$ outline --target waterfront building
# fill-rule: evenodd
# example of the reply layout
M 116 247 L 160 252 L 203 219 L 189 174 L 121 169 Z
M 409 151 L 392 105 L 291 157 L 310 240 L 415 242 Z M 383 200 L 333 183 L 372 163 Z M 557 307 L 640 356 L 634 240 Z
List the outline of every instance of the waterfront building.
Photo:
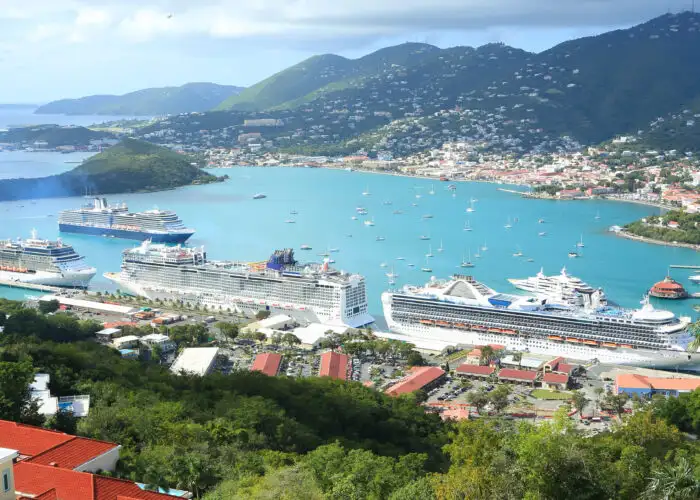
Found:
M 631 396 L 636 394 L 641 397 L 650 398 L 655 394 L 661 394 L 665 396 L 677 396 L 682 393 L 692 392 L 700 387 L 700 377 L 671 377 L 667 378 L 653 377 L 649 377 L 638 374 L 621 374 L 616 377 L 615 388 L 617 394 L 625 393 Z
M 385 391 L 387 395 L 396 396 L 411 393 L 420 390 L 428 391 L 433 388 L 441 384 L 445 380 L 446 373 L 443 369 L 433 366 L 426 366 L 424 367 L 413 367 L 408 375 L 398 382 L 390 387 Z
M 348 372 L 350 368 L 350 358 L 346 354 L 330 351 L 321 354 L 319 373 L 319 377 L 327 376 L 335 379 L 344 380 L 348 380 Z
M 651 296 L 664 299 L 680 299 L 685 298 L 689 295 L 682 285 L 668 276 L 663 280 L 653 285 L 649 292 Z
M 258 371 L 269 376 L 275 376 L 279 374 L 282 361 L 282 356 L 277 353 L 259 353 L 256 357 L 251 367 L 251 371 Z

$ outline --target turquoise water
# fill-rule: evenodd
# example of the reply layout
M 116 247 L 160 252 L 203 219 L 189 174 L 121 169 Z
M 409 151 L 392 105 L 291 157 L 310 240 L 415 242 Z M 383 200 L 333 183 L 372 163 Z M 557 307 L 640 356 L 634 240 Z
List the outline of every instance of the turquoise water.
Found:
M 32 178 L 41 177 L 59 174 L 76 167 L 81 162 L 95 153 L 90 153 L 78 152 L 66 154 L 59 154 L 52 152 L 0 151 L 0 179 L 5 179 L 21 177 L 24 178 Z
M 399 276 L 397 284 L 422 284 L 433 275 L 444 279 L 453 273 L 469 273 L 499 291 L 514 291 L 506 279 L 533 276 L 542 266 L 547 274 L 558 273 L 563 266 L 592 285 L 604 287 L 610 299 L 626 307 L 637 307 L 646 289 L 666 275 L 669 264 L 699 264 L 695 251 L 633 242 L 607 233 L 608 226 L 619 225 L 659 211 L 652 207 L 604 201 L 564 202 L 525 199 L 499 191 L 496 185 L 481 183 L 457 183 L 456 198 L 447 190 L 447 183 L 419 179 L 320 169 L 240 168 L 214 171 L 220 175 L 226 173 L 232 178 L 225 183 L 189 187 L 157 193 L 113 196 L 110 201 L 126 201 L 133 211 L 157 207 L 175 210 L 187 224 L 198 230 L 189 244 L 205 246 L 211 259 L 265 260 L 275 248 L 294 247 L 300 260 L 321 260 L 316 254 L 334 247 L 341 250 L 333 255 L 337 268 L 366 275 L 372 315 L 381 316 L 380 293 L 388 287 L 386 274 L 392 267 Z M 58 237 L 56 217 L 60 210 L 80 206 L 81 197 L 20 202 L 0 203 L 0 237 L 26 236 L 33 227 L 44 237 Z M 100 270 L 92 286 L 103 291 L 110 285 L 100 274 L 119 269 L 121 251 L 136 243 L 84 235 L 63 234 L 63 238 Z M 694 316 L 692 300 L 662 303 L 678 314 Z M 359 205 L 367 208 L 376 225 L 372 227 L 351 219 Z M 567 255 L 582 235 L 585 246 L 580 259 L 570 259 Z M 463 256 L 470 248 L 475 269 L 458 268 Z M 430 244 L 435 257 L 431 259 L 432 274 L 421 272 Z M 687 281 L 690 271 L 671 272 L 692 291 L 698 290 Z M 471 197 L 478 199 L 473 215 L 465 212 Z M 252 200 L 253 194 L 266 193 L 267 199 Z M 313 251 L 298 250 L 303 243 L 313 246 Z M 468 218 L 474 231 L 462 231 Z M 430 235 L 431 241 L 420 241 L 420 235 Z M 511 230 L 504 229 L 509 217 L 513 226 Z M 296 218 L 296 224 L 284 223 L 290 217 Z M 403 210 L 403 215 L 392 215 L 393 210 Z M 297 210 L 299 215 L 289 216 L 290 210 Z M 524 257 L 512 256 L 519 249 Z M 361 195 L 368 188 L 372 196 Z M 444 252 L 437 252 L 442 240 Z M 542 231 L 548 232 L 544 238 L 537 235 Z M 488 251 L 479 250 L 486 243 Z M 436 194 L 429 194 L 432 185 Z

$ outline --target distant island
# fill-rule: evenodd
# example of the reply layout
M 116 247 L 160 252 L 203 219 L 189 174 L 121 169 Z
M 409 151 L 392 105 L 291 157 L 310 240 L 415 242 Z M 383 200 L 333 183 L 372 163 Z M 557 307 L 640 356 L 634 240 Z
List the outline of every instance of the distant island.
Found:
M 682 210 L 672 210 L 660 216 L 650 216 L 631 223 L 624 227 L 625 232 L 631 235 L 662 243 L 671 244 L 678 243 L 690 245 L 700 245 L 700 214 L 694 213 L 688 213 Z
M 190 157 L 176 153 L 166 148 L 133 139 L 124 139 L 122 142 L 90 158 L 79 166 L 65 173 L 41 178 L 0 180 L 0 201 L 55 197 L 78 196 L 88 191 L 101 194 L 124 193 L 165 190 L 187 185 L 209 183 L 224 180 L 225 177 L 216 177 L 206 172 L 195 165 Z
M 96 95 L 73 99 L 65 99 L 54 101 L 39 107 L 35 110 L 36 114 L 97 115 L 122 115 L 143 116 L 175 114 L 204 111 L 214 108 L 228 98 L 239 93 L 244 88 L 230 85 L 220 85 L 212 83 L 189 83 L 178 87 L 151 88 L 140 90 L 122 95 Z
M 110 133 L 101 131 L 94 131 L 85 127 L 77 126 L 39 125 L 36 126 L 13 128 L 0 133 L 0 142 L 16 144 L 21 144 L 32 147 L 53 148 L 60 146 L 86 146 L 93 140 L 112 139 L 116 136 Z

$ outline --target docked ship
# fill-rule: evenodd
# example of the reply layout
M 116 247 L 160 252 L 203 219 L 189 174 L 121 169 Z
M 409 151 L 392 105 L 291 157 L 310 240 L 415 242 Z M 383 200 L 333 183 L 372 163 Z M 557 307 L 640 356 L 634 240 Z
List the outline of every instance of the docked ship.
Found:
M 195 248 L 157 244 L 145 241 L 138 247 L 123 251 L 120 273 L 105 273 L 105 277 L 115 282 L 122 290 L 154 300 L 170 300 L 217 309 L 227 309 L 250 313 L 265 310 L 289 315 L 305 321 L 360 327 L 375 321 L 369 314 L 364 276 L 350 274 L 331 268 L 327 258 L 321 263 L 297 263 L 292 249 L 278 250 L 266 261 L 250 263 L 229 261 L 209 261 L 203 247 Z
M 53 241 L 38 238 L 36 231 L 32 231 L 30 239 L 0 240 L 0 279 L 6 281 L 28 283 L 40 285 L 85 288 L 96 273 L 96 268 L 84 264 L 84 258 L 78 255 L 72 246 L 64 244 L 61 240 Z
M 470 276 L 457 275 L 446 281 L 433 279 L 424 287 L 407 286 L 398 291 L 385 292 L 381 297 L 387 326 L 395 332 L 423 339 L 433 339 L 451 343 L 476 345 L 499 344 L 510 350 L 566 357 L 579 360 L 664 368 L 672 368 L 693 363 L 700 364 L 700 354 L 686 352 L 692 337 L 687 330 L 690 318 L 677 318 L 672 312 L 654 309 L 647 299 L 640 310 L 627 310 L 605 306 L 588 309 L 548 301 L 540 298 L 498 293 Z
M 194 229 L 186 228 L 180 218 L 172 211 L 154 209 L 136 213 L 130 213 L 126 204 L 109 205 L 105 198 L 94 197 L 91 204 L 87 204 L 78 209 L 61 211 L 59 218 L 59 228 L 60 232 L 84 233 L 116 238 L 120 238 L 144 241 L 149 240 L 158 243 L 183 243 L 195 233 Z
M 561 302 L 575 306 L 590 308 L 594 308 L 607 305 L 607 299 L 604 292 L 601 288 L 594 288 L 579 278 L 569 275 L 564 267 L 558 275 L 546 276 L 542 268 L 535 276 L 522 279 L 512 279 L 508 280 L 514 287 L 550 301 Z

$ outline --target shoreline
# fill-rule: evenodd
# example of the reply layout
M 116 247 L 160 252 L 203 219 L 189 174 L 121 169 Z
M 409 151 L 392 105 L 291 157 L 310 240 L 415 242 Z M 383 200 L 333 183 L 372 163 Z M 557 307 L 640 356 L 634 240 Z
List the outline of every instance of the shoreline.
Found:
M 639 242 L 659 245 L 672 247 L 685 248 L 697 251 L 700 251 L 700 245 L 678 242 L 668 242 L 635 235 L 630 233 L 626 231 L 618 231 L 613 233 L 620 237 Z

